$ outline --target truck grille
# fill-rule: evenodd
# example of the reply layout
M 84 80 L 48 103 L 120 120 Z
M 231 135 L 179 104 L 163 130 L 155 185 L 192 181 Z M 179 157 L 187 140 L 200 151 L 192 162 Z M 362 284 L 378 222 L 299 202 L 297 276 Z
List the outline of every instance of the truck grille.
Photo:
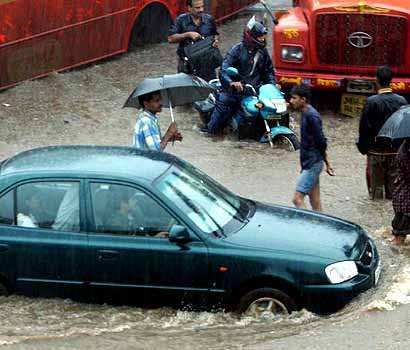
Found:
M 387 64 L 391 66 L 399 66 L 404 63 L 407 37 L 407 20 L 402 17 L 396 17 L 383 15 L 361 14 L 321 14 L 317 16 L 316 27 L 316 43 L 318 60 L 320 64 L 359 66 L 377 66 Z M 349 41 L 349 36 L 354 33 L 364 33 L 372 38 L 372 42 L 370 46 L 363 48 L 354 47 Z M 365 45 L 369 43 L 369 39 L 364 39 L 359 46 Z M 354 38 L 350 40 L 357 44 L 360 39 Z

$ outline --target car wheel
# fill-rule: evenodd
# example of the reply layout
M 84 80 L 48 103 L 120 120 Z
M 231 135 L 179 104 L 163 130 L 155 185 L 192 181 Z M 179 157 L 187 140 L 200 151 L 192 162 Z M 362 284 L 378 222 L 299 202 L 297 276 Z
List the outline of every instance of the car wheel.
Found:
M 250 291 L 240 299 L 239 304 L 238 311 L 247 315 L 258 318 L 271 318 L 278 315 L 289 315 L 292 311 L 296 310 L 296 304 L 290 296 L 279 290 L 271 288 L 261 288 Z
M 9 293 L 7 287 L 2 283 L 0 283 L 0 296 L 8 296 Z

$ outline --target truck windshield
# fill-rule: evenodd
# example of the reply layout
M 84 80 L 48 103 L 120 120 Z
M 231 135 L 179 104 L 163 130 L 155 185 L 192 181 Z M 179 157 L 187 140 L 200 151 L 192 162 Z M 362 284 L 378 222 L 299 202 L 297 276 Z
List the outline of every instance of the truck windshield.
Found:
M 243 225 L 246 220 L 247 208 L 246 202 L 223 187 L 199 170 L 185 163 L 183 167 L 173 165 L 168 172 L 158 180 L 155 184 L 158 190 L 191 219 L 204 233 L 211 234 L 217 237 L 227 236 Z

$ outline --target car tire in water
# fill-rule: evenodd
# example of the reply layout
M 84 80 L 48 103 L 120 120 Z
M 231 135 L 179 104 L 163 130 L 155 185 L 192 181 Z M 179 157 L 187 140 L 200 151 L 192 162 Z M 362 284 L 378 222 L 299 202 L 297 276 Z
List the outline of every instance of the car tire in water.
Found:
M 265 287 L 267 288 L 260 288 L 250 291 L 241 297 L 238 306 L 238 312 L 240 313 L 259 318 L 264 317 L 268 317 L 280 315 L 288 315 L 297 308 L 295 301 L 287 294 L 277 289 Z
M 275 138 L 274 142 L 286 149 L 293 152 L 299 150 L 300 148 L 300 143 L 296 135 L 292 134 L 293 135 L 279 135 Z

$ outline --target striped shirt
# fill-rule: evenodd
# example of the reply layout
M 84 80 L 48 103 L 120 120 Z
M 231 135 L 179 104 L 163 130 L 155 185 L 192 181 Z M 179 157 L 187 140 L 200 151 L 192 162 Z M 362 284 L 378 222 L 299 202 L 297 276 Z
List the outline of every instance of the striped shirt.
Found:
M 161 133 L 158 120 L 158 117 L 154 114 L 146 110 L 143 110 L 138 113 L 135 126 L 134 141 L 134 147 L 141 149 L 162 151 L 160 143 L 161 143 Z

